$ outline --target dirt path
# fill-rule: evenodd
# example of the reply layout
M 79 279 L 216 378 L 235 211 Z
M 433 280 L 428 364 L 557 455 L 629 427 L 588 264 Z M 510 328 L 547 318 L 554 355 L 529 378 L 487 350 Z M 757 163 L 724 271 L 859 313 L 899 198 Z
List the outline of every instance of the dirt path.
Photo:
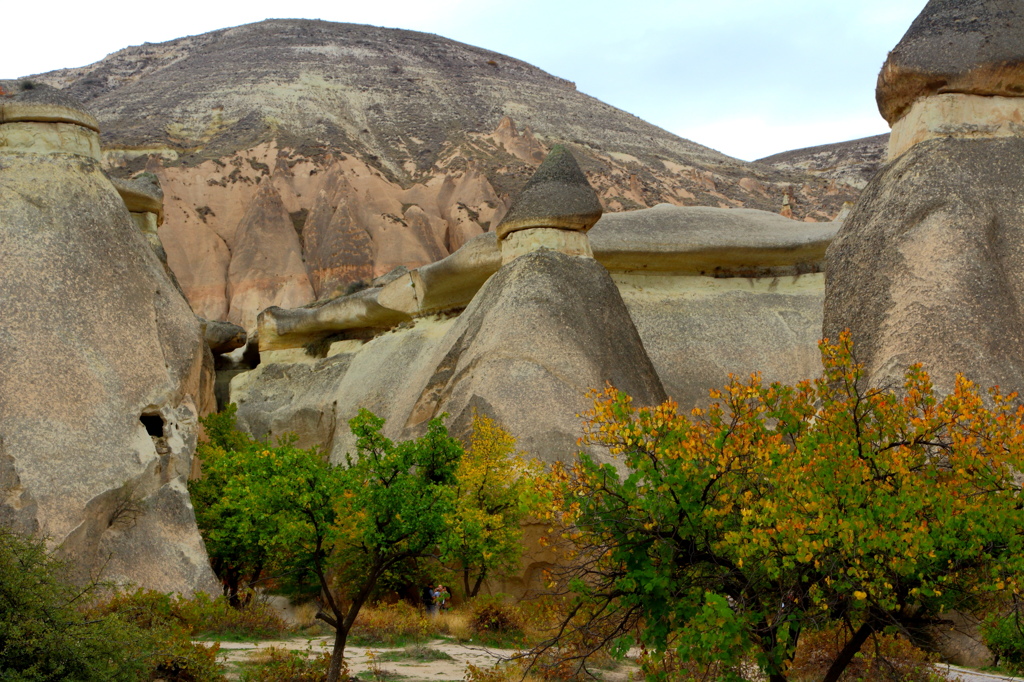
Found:
M 404 648 L 346 646 L 346 660 L 352 677 L 371 669 L 371 659 L 367 654 L 373 652 L 377 657 L 376 664 L 388 679 L 398 679 L 420 682 L 460 681 L 464 679 L 467 665 L 489 668 L 498 661 L 516 654 L 515 650 L 490 648 L 454 643 L 444 640 L 435 640 L 420 646 L 446 653 L 452 660 L 419 661 L 408 657 Z M 230 670 L 237 670 L 233 664 L 247 661 L 252 653 L 262 649 L 273 647 L 302 651 L 310 649 L 314 652 L 329 650 L 333 637 L 314 637 L 254 642 L 220 642 L 220 657 Z M 228 672 L 229 678 L 237 679 L 237 673 Z M 390 655 L 399 660 L 379 660 Z

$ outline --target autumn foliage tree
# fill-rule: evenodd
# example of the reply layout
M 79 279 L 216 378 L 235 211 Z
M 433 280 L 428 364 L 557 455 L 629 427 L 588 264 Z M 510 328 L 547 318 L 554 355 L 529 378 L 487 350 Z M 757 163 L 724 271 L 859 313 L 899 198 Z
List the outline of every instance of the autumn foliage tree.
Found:
M 487 577 L 498 571 L 517 568 L 523 550 L 521 522 L 531 510 L 531 494 L 533 481 L 544 472 L 541 464 L 529 461 L 516 450 L 516 439 L 487 416 L 477 415 L 473 419 L 470 443 L 458 467 L 455 505 L 448 529 L 441 543 L 442 559 L 460 572 L 465 596 L 471 598 L 476 596 Z
M 949 609 L 970 609 L 987 595 L 1020 589 L 1024 557 L 1024 521 L 1017 473 L 1024 470 L 1024 414 L 1012 396 L 993 390 L 986 395 L 961 376 L 950 395 L 938 396 L 920 365 L 909 368 L 898 391 L 866 387 L 847 334 L 834 343 L 822 341 L 823 375 L 796 385 L 734 380 L 713 395 L 713 405 L 683 415 L 671 401 L 653 408 L 636 408 L 627 395 L 610 388 L 596 398 L 585 439 L 623 459 L 628 475 L 585 455 L 556 471 L 554 520 L 560 520 L 573 547 L 574 565 L 564 584 L 577 595 L 553 650 L 585 660 L 589 653 L 608 643 L 623 651 L 635 633 L 647 651 L 720 666 L 754 660 L 771 682 L 783 681 L 802 631 L 844 623 L 851 635 L 824 675 L 825 682 L 835 682 L 862 646 L 877 632 L 912 633 L 940 621 Z

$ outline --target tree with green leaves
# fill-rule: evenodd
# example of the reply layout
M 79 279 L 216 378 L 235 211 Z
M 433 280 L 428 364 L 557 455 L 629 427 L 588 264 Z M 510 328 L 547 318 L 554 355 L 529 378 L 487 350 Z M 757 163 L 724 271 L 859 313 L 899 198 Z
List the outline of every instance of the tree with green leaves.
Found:
M 515 449 L 516 439 L 487 416 L 476 415 L 473 419 L 470 443 L 458 467 L 455 507 L 441 545 L 443 562 L 457 567 L 461 574 L 464 594 L 467 598 L 475 597 L 488 576 L 499 571 L 517 569 L 523 551 L 521 522 L 531 511 L 535 503 L 532 496 L 533 482 L 543 471 L 543 465 L 529 461 Z
M 221 412 L 208 415 L 201 419 L 206 435 L 197 447 L 196 455 L 201 463 L 202 477 L 189 482 L 189 490 L 199 527 L 215 572 L 222 581 L 224 593 L 234 607 L 244 606 L 264 573 L 267 562 L 266 539 L 272 531 L 269 518 L 248 514 L 245 508 L 223 502 L 222 496 L 228 482 L 253 460 L 257 453 L 269 447 L 236 428 L 236 405 L 232 404 Z M 284 441 L 278 446 L 286 450 L 291 445 Z
M 826 672 L 824 682 L 835 682 L 864 644 L 881 631 L 912 635 L 924 626 L 942 623 L 944 611 L 973 608 L 985 597 L 1024 588 L 1024 515 L 1018 471 L 1024 471 L 1024 411 L 1013 396 L 991 391 L 987 397 L 961 376 L 951 394 L 938 396 L 920 365 L 909 368 L 901 391 L 865 387 L 848 334 L 834 343 L 822 342 L 823 376 L 797 385 L 731 380 L 710 407 L 682 415 L 671 401 L 653 408 L 635 408 L 628 396 L 610 388 L 597 398 L 589 416 L 587 440 L 621 457 L 628 474 L 586 456 L 556 471 L 554 519 L 561 520 L 575 560 L 565 583 L 576 595 L 554 652 L 581 665 L 596 648 L 610 644 L 621 653 L 637 636 L 648 652 L 709 664 L 754 660 L 771 682 L 783 682 L 801 631 L 844 623 L 850 637 Z
M 211 506 L 211 518 L 229 521 L 225 532 L 236 532 L 259 545 L 270 563 L 311 574 L 320 588 L 318 617 L 336 630 L 328 682 L 339 680 L 347 638 L 362 606 L 369 600 L 380 580 L 391 570 L 414 558 L 431 556 L 443 536 L 454 507 L 456 472 L 462 452 L 461 443 L 449 436 L 440 419 L 431 420 L 424 437 L 396 444 L 381 434 L 384 421 L 363 409 L 349 424 L 357 439 L 356 454 L 335 465 L 315 450 L 300 449 L 287 442 L 274 447 L 263 445 L 245 449 L 236 460 L 237 467 L 222 483 L 218 500 Z

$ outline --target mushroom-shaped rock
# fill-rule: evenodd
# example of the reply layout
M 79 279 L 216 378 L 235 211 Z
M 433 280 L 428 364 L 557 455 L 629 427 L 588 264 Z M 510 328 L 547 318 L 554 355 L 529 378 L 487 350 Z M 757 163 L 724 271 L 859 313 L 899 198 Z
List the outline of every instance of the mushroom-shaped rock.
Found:
M 0 336 L 0 522 L 23 532 L 45 535 L 70 559 L 80 579 L 97 577 L 161 591 L 190 592 L 217 589 L 186 488 L 198 432 L 198 417 L 212 402 L 212 360 L 208 372 L 201 326 L 136 227 L 122 199 L 101 169 L 95 120 L 70 98 L 43 86 L 21 86 L 13 96 L 0 98 L 0 254 L 0 295 L 8 312 Z
M 483 285 L 501 266 L 501 253 L 494 233 L 485 233 L 472 239 L 448 257 L 405 273 L 383 286 L 378 299 L 381 305 L 413 315 L 465 307 Z
M 888 158 L 895 158 L 915 144 L 933 137 L 1018 137 L 1024 134 L 1024 4 L 1005 0 L 931 0 L 887 59 L 878 77 L 876 99 L 880 112 L 893 128 Z
M 20 82 L 12 88 L 13 96 L 8 99 L 0 100 L 0 123 L 35 122 L 72 123 L 96 132 L 100 131 L 97 119 L 85 110 L 78 101 L 57 89 L 47 85 L 26 80 Z
M 204 334 L 206 342 L 214 355 L 221 355 L 233 351 L 246 345 L 247 341 L 247 331 L 242 327 L 229 322 L 219 321 L 202 320 L 205 324 L 205 330 Z
M 260 352 L 296 348 L 320 341 L 337 332 L 353 329 L 373 329 L 383 331 L 410 319 L 408 314 L 381 305 L 378 298 L 382 288 L 374 287 L 319 304 L 305 307 L 288 309 L 273 306 L 259 313 L 257 327 Z
M 888 57 L 878 77 L 876 97 L 880 113 L 891 125 L 903 116 L 917 99 L 937 94 L 948 93 L 1017 97 L 1024 95 L 1024 5 L 1006 0 L 930 0 Z
M 827 248 L 838 228 L 838 223 L 806 223 L 785 218 L 777 214 L 753 209 L 725 209 L 709 207 L 681 207 L 668 204 L 660 204 L 652 208 L 604 215 L 589 234 L 595 258 L 610 271 L 643 272 L 724 277 L 738 276 L 743 277 L 793 275 L 819 271 Z
M 156 175 L 147 172 L 131 179 L 111 178 L 112 182 L 131 213 L 150 213 L 155 215 L 157 225 L 163 224 L 163 192 Z
M 52 87 L 27 81 L 12 85 L 7 83 L 0 91 L 11 94 L 0 96 L 0 147 L 8 151 L 38 154 L 73 154 L 90 158 L 97 161 L 101 158 L 98 122 L 77 101 Z
M 556 145 L 516 198 L 496 230 L 499 239 L 504 240 L 515 232 L 537 228 L 544 228 L 583 232 L 589 230 L 602 215 L 602 208 L 597 196 L 572 154 L 564 146 Z
M 827 252 L 824 335 L 833 338 L 847 328 L 853 335 L 858 361 L 864 364 L 867 379 L 874 385 L 899 385 L 906 367 L 922 361 L 940 391 L 951 391 L 958 372 L 978 383 L 1016 389 L 1024 385 L 1024 323 L 1019 312 L 1024 302 L 1024 183 L 1021 167 L 1024 149 L 1023 139 L 934 139 L 915 146 L 885 168 L 872 180 Z

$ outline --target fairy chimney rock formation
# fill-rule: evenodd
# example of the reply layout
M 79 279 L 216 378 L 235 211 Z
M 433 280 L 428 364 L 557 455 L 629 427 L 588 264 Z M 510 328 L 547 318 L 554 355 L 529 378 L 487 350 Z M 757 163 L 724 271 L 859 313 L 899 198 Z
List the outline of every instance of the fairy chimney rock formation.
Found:
M 1024 179 L 1021 169 L 1024 141 L 1019 110 L 995 131 L 964 98 L 1024 105 L 1024 51 L 1023 10 L 1018 2 L 932 0 L 888 59 L 880 77 L 877 97 L 882 110 L 894 118 L 905 112 L 893 131 L 936 98 L 962 98 L 964 119 L 933 126 L 932 133 L 905 148 L 872 179 L 827 251 L 823 335 L 831 338 L 848 328 L 870 384 L 900 386 L 905 368 L 922 361 L 940 391 L 950 391 L 959 372 L 981 385 L 1017 390 L 1024 385 L 1024 325 L 1019 312 L 1024 300 Z
M 140 233 L 125 204 L 101 168 L 97 122 L 74 101 L 45 86 L 22 83 L 15 94 L 0 96 L 0 289 L 7 313 L 0 334 L 0 524 L 48 538 L 71 561 L 81 579 L 97 577 L 150 589 L 188 593 L 217 589 L 185 486 L 197 437 L 199 415 L 212 404 L 213 375 L 199 322 Z
M 880 112 L 892 127 L 888 158 L 894 159 L 919 142 L 938 137 L 984 138 L 1024 136 L 1024 5 L 1004 0 L 931 0 L 913 23 L 898 45 L 889 55 L 879 75 L 876 98 Z
M 556 145 L 516 198 L 496 229 L 497 236 L 501 244 L 502 262 L 507 264 L 519 256 L 538 250 L 552 250 L 576 256 L 593 258 L 586 232 L 601 218 L 602 209 L 599 199 L 571 153 L 564 146 Z

